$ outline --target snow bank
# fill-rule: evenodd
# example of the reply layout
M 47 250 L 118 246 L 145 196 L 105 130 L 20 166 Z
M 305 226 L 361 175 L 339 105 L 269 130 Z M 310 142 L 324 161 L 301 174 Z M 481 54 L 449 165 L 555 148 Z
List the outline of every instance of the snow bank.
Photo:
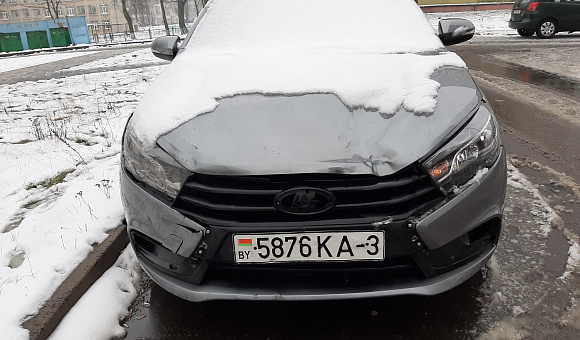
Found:
M 0 326 L 2 339 L 28 339 L 28 331 L 21 327 L 22 321 L 35 314 L 43 304 L 69 275 L 91 252 L 95 243 L 100 243 L 108 236 L 107 231 L 119 225 L 124 217 L 120 198 L 118 182 L 120 142 L 123 126 L 137 101 L 149 84 L 161 71 L 162 66 L 87 74 L 58 79 L 23 82 L 0 87 L 0 202 Z M 108 326 L 100 334 L 120 334 L 119 326 L 115 329 Z M 130 301 L 132 295 L 118 293 Z M 80 334 L 78 339 L 88 339 Z
M 129 244 L 120 256 L 114 266 L 107 270 L 103 275 L 83 296 L 69 312 L 49 338 L 49 340 L 88 339 L 119 339 L 125 337 L 126 332 L 119 322 L 126 314 L 131 303 L 137 295 L 137 291 L 135 287 L 139 282 L 140 275 L 134 252 Z
M 476 29 L 474 34 L 477 36 L 486 36 L 490 37 L 505 36 L 518 36 L 515 29 L 512 29 L 508 27 L 507 23 L 511 15 L 511 9 L 505 10 L 476 11 L 456 12 L 426 13 L 425 15 L 435 30 L 439 29 L 437 25 L 440 19 L 449 18 L 461 18 L 469 20 L 473 23 Z

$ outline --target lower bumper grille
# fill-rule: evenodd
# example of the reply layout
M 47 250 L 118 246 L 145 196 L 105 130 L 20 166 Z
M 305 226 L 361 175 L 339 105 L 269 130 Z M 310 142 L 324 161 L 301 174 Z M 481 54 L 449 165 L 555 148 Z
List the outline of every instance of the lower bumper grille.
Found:
M 297 286 L 326 286 L 331 287 L 335 285 L 364 285 L 374 282 L 381 282 L 394 280 L 425 279 L 424 275 L 410 255 L 402 258 L 391 259 L 371 265 L 366 266 L 360 263 L 346 263 L 333 266 L 328 264 L 308 266 L 303 264 L 295 265 L 242 266 L 217 264 L 213 264 L 205 275 L 204 280 L 220 280 L 242 284 L 255 285 L 257 281 L 269 285 L 283 284 L 287 286 L 295 282 Z

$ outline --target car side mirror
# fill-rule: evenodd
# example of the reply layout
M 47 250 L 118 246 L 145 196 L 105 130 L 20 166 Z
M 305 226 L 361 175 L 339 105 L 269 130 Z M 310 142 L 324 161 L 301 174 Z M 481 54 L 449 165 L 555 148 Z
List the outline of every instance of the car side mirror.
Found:
M 464 19 L 455 18 L 445 19 L 440 20 L 438 24 L 439 36 L 444 45 L 448 46 L 464 42 L 472 38 L 475 32 L 475 28 L 472 22 L 468 20 Z
M 163 36 L 165 37 L 160 37 L 154 40 L 151 46 L 152 53 L 157 57 L 166 60 L 172 61 L 177 54 L 181 40 L 178 36 Z

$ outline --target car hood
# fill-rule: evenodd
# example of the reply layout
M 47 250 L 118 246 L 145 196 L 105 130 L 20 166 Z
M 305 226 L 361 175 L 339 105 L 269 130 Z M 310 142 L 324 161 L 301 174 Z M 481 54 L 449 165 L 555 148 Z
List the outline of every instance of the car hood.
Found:
M 391 115 L 345 106 L 338 97 L 332 94 L 312 94 L 281 96 L 268 96 L 259 94 L 241 95 L 220 99 L 217 108 L 212 112 L 199 115 L 158 139 L 157 144 L 185 167 L 194 172 L 221 175 L 241 175 L 307 173 L 334 173 L 387 175 L 392 174 L 428 155 L 443 144 L 474 112 L 483 97 L 465 68 L 445 67 L 433 73 L 431 78 L 440 84 L 437 94 L 437 106 L 434 112 L 428 114 L 408 112 L 402 109 Z

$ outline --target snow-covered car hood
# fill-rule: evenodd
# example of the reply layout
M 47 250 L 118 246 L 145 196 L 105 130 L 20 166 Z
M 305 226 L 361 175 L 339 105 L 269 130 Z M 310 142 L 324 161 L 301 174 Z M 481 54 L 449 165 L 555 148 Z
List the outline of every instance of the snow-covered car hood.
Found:
M 211 0 L 181 47 L 179 54 L 148 90 L 140 102 L 130 123 L 137 137 L 145 148 L 152 148 L 159 137 L 201 114 L 214 113 L 218 105 L 229 102 L 222 100 L 244 94 L 292 96 L 304 94 L 333 94 L 347 106 L 380 112 L 384 115 L 392 115 L 403 109 L 410 112 L 433 113 L 437 105 L 436 96 L 440 85 L 431 75 L 444 66 L 465 67 L 465 63 L 455 54 L 447 51 L 420 9 L 413 0 L 316 0 Z
M 183 165 L 192 171 L 217 174 L 262 174 L 312 172 L 329 172 L 390 174 L 426 155 L 475 108 L 480 96 L 460 57 L 446 50 L 419 8 L 413 0 L 275 0 L 212 0 L 208 4 L 173 61 L 144 95 L 127 127 L 145 152 L 159 145 Z
M 414 113 L 401 109 L 392 115 L 358 108 L 347 107 L 335 94 L 276 95 L 272 96 L 258 94 L 242 95 L 221 99 L 216 109 L 210 113 L 200 115 L 158 139 L 156 143 L 189 170 L 209 174 L 236 175 L 298 173 L 310 172 L 388 175 L 394 173 L 425 156 L 438 147 L 464 122 L 468 119 L 480 102 L 481 95 L 465 68 L 447 67 L 434 72 L 431 78 L 440 84 L 436 99 L 436 109 L 431 113 Z

